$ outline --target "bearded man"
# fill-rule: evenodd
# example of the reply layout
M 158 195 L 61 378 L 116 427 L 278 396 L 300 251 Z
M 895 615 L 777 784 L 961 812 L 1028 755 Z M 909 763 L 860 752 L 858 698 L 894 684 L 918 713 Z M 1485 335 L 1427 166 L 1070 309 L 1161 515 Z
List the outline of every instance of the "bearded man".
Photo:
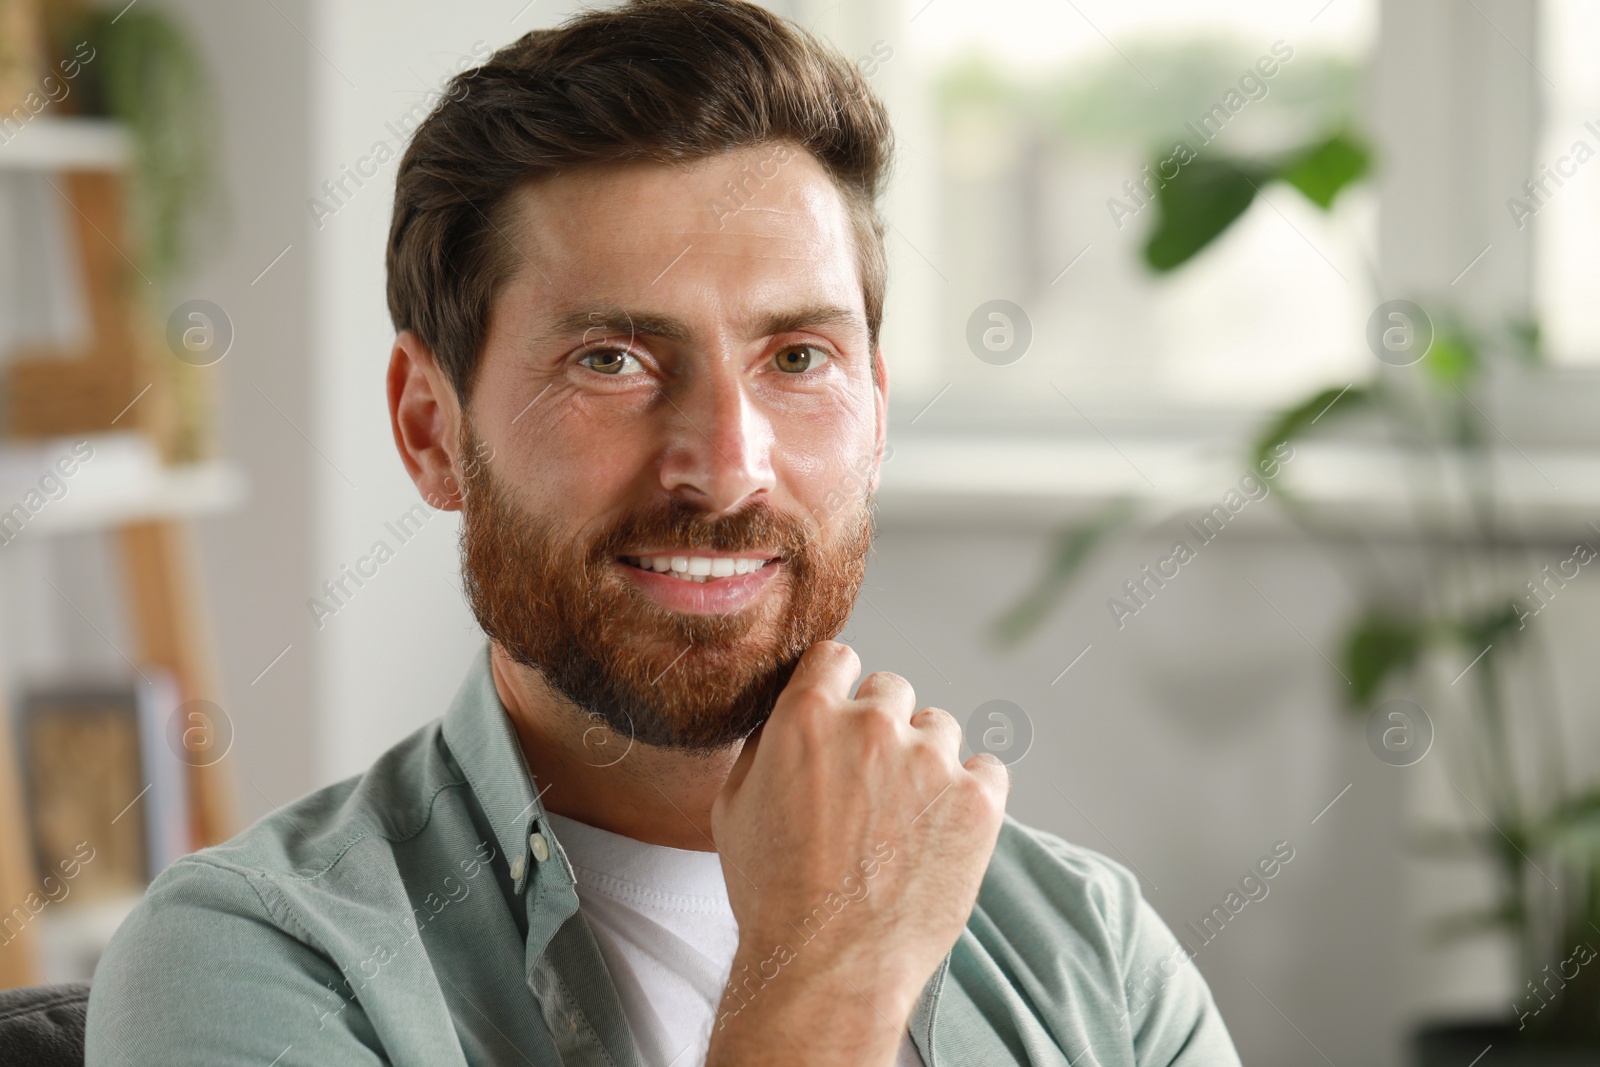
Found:
M 857 70 L 802 30 L 740 0 L 640 0 L 525 36 L 456 79 L 399 164 L 388 256 L 388 300 L 397 334 L 386 379 L 395 446 L 424 500 L 462 512 L 462 571 L 485 640 L 449 710 L 355 777 L 317 792 L 163 871 L 101 960 L 89 1005 L 88 1064 L 651 1065 L 1237 1065 L 1235 1050 L 1204 981 L 1123 866 L 1007 818 L 1008 770 L 986 753 L 961 761 L 961 728 L 892 672 L 860 677 L 856 653 L 837 641 L 861 586 L 872 535 L 871 495 L 885 444 L 889 362 L 877 343 L 885 298 L 884 223 L 876 207 L 892 153 L 888 116 Z

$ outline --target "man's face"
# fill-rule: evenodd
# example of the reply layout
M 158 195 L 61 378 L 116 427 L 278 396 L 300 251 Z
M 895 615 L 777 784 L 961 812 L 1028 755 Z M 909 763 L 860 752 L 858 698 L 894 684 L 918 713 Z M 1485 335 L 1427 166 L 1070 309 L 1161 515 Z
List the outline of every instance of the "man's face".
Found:
M 764 721 L 802 651 L 842 629 L 861 585 L 872 528 L 867 494 L 881 448 L 886 381 L 874 380 L 852 232 L 844 202 L 815 158 L 795 148 L 763 144 L 683 168 L 647 163 L 575 171 L 519 192 L 520 221 L 504 235 L 516 246 L 514 274 L 496 295 L 477 382 L 463 413 L 459 458 L 465 485 L 462 567 L 478 622 L 507 652 L 617 734 L 649 744 L 708 751 L 734 743 Z

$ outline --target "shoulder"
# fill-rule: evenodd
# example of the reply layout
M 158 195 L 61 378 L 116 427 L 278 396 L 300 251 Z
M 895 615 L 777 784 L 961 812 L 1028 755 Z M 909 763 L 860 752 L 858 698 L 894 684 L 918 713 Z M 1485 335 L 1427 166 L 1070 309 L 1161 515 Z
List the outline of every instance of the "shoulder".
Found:
M 970 923 L 951 961 L 961 988 L 983 990 L 982 1001 L 992 1002 L 996 988 L 1012 990 L 1001 1011 L 1020 1032 L 1042 1019 L 1058 1043 L 1072 1034 L 1090 1035 L 1102 1062 L 1153 1063 L 1178 1067 L 1227 1064 L 1236 1067 L 1239 1059 L 1207 985 L 1192 961 L 1193 952 L 1177 938 L 1142 894 L 1136 874 L 1119 861 L 1006 817 Z
M 1146 908 L 1131 871 L 1103 855 L 1006 816 L 970 919 L 952 954 L 938 1010 L 946 1042 L 969 1043 L 1001 1035 L 1000 1045 L 1054 1044 L 1061 1049 L 1089 1037 L 1100 1063 L 1128 1063 L 1111 1050 L 1129 1048 L 1125 984 L 1147 924 Z
M 335 960 L 348 956 L 346 941 L 361 934 L 364 913 L 377 909 L 390 916 L 409 914 L 410 902 L 391 857 L 396 844 L 423 833 L 441 794 L 464 781 L 439 744 L 437 720 L 394 745 L 364 773 L 316 791 L 269 814 L 229 840 L 178 859 L 154 878 L 140 903 L 117 930 L 96 967 L 89 1005 L 92 1064 L 120 1049 L 137 1048 L 174 1062 L 175 1051 L 144 1024 L 148 1019 L 177 1016 L 204 1017 L 217 1023 L 214 1046 L 201 1041 L 190 1052 L 226 1059 L 247 1048 L 269 1063 L 284 1045 L 268 1048 L 285 1027 L 308 1030 L 343 1062 L 365 1062 L 370 1038 L 364 1018 L 334 991 L 346 980 Z
M 96 966 L 88 1000 L 85 1061 L 89 1065 L 162 1062 L 178 1067 L 223 1062 L 271 1062 L 290 1043 L 321 1061 L 372 1065 L 381 1062 L 375 1037 L 360 1007 L 345 1000 L 340 969 L 305 939 L 263 895 L 260 874 L 196 854 L 179 859 L 159 875 L 140 904 L 116 932 Z
M 437 721 L 413 733 L 383 754 L 366 772 L 315 791 L 268 814 L 227 841 L 179 858 L 154 878 L 139 903 L 114 936 L 95 978 L 105 969 L 123 969 L 141 978 L 160 969 L 203 970 L 216 961 L 218 942 L 252 948 L 269 961 L 297 959 L 293 951 L 278 951 L 284 938 L 325 949 L 327 941 L 309 928 L 333 902 L 365 894 L 370 904 L 385 894 L 370 876 L 389 865 L 368 863 L 374 847 L 388 853 L 396 842 L 416 836 L 425 827 L 439 792 L 458 782 L 448 762 L 437 751 Z M 362 876 L 347 870 L 353 857 L 361 858 Z
M 116 931 L 97 965 L 92 993 L 105 993 L 122 983 L 149 995 L 167 983 L 205 972 L 215 958 L 219 944 L 235 948 L 294 940 L 275 917 L 251 871 L 194 854 L 177 859 L 152 882 L 141 902 Z
M 442 791 L 467 785 L 443 746 L 437 718 L 389 748 L 364 772 L 314 791 L 269 813 L 229 840 L 194 853 L 191 858 L 243 874 L 288 874 L 312 879 L 331 870 L 358 842 L 373 838 L 390 842 L 407 841 L 425 830 Z
M 1019 923 L 1034 929 L 1054 927 L 1106 950 L 1125 949 L 1139 919 L 1143 900 L 1136 875 L 1124 865 L 1092 849 L 1066 841 L 1055 834 L 1025 825 L 1007 814 L 982 887 L 979 905 L 1008 928 Z
M 1068 841 L 1053 833 L 1027 825 L 1007 813 L 1004 819 L 995 854 L 997 859 L 1007 863 L 1038 864 L 1044 869 L 1067 873 L 1084 883 L 1104 884 L 1108 881 L 1123 889 L 1130 887 L 1137 893 L 1137 879 L 1126 866 L 1097 851 Z

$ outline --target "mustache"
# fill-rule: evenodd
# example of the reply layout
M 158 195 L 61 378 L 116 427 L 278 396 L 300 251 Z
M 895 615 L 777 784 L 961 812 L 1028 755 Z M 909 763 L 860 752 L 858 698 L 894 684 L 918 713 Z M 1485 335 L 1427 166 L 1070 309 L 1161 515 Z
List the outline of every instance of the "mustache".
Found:
M 642 547 L 668 546 L 725 552 L 772 551 L 784 562 L 792 562 L 804 555 L 811 537 L 806 523 L 763 503 L 755 503 L 728 515 L 710 516 L 703 509 L 687 501 L 676 499 L 622 517 L 592 544 L 591 561 L 599 564 Z

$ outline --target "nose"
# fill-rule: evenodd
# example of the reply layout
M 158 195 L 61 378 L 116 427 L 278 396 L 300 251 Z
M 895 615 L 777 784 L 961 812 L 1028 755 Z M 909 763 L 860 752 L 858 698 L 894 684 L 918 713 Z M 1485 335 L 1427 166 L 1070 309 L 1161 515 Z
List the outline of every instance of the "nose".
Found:
M 775 478 L 771 461 L 774 436 L 771 420 L 750 395 L 736 358 L 699 363 L 691 373 L 665 387 L 663 408 L 669 424 L 669 441 L 661 460 L 660 482 L 669 493 L 692 501 L 713 514 L 734 512 L 748 501 L 775 488 Z

